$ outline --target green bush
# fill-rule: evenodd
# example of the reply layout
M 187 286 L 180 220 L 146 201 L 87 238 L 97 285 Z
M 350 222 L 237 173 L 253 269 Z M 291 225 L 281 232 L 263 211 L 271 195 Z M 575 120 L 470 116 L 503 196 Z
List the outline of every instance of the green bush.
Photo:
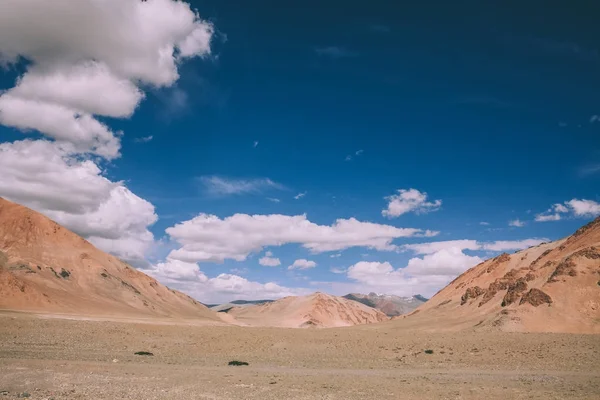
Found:
M 135 355 L 146 356 L 153 356 L 154 354 L 150 352 L 144 351 L 139 351 L 134 353 Z
M 430 349 L 427 349 L 423 351 L 427 354 L 433 354 L 434 351 Z
M 242 361 L 233 360 L 228 363 L 229 366 L 245 366 L 249 365 L 249 363 Z

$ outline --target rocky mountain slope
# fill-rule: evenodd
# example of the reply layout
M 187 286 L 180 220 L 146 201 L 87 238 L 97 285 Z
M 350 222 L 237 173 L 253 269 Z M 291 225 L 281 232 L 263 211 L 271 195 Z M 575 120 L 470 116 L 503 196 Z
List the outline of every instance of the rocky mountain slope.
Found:
M 101 251 L 79 236 L 37 212 L 0 198 L 0 309 L 22 310 L 35 312 L 106 316 L 173 317 L 217 322 L 221 321 L 218 315 L 185 294 L 170 289 L 118 259 Z
M 511 254 L 503 254 L 479 264 L 461 275 L 415 311 L 397 323 L 435 330 L 442 329 L 489 328 L 510 331 L 545 332 L 600 333 L 600 218 L 597 218 L 568 237 L 554 242 L 543 244 Z
M 234 300 L 227 303 L 212 305 L 207 306 L 212 310 L 218 312 L 228 312 L 231 308 L 236 307 L 248 307 L 272 302 L 275 300 Z
M 313 327 L 337 327 L 359 325 L 385 321 L 389 318 L 379 311 L 355 301 L 348 300 L 344 298 L 320 293 L 315 293 L 308 296 L 294 296 L 286 297 L 276 301 L 259 305 L 231 308 L 227 313 L 243 324 L 255 326 L 270 326 L 296 328 Z
M 393 317 L 409 313 L 428 300 L 419 295 L 411 297 L 403 297 L 392 295 L 370 293 L 366 295 L 358 293 L 351 293 L 344 296 L 343 297 L 347 299 L 357 301 L 368 306 L 376 309 L 384 313 L 389 317 Z

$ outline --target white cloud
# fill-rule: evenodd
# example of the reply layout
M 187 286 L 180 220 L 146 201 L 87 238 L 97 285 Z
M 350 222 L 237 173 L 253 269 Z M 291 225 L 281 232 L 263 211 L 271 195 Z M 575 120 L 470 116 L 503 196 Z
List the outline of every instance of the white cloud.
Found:
M 491 225 L 487 222 L 483 221 L 479 223 L 480 225 L 484 226 L 488 226 Z
M 425 243 L 411 244 L 401 246 L 400 250 L 408 250 L 412 251 L 416 254 L 421 254 L 430 255 L 445 250 L 456 248 L 462 251 L 465 250 L 476 251 L 480 250 L 497 251 L 519 250 L 534 246 L 549 240 L 545 238 L 531 238 L 526 240 L 511 241 L 477 242 L 476 240 L 470 240 L 466 239 L 462 240 L 456 240 L 432 242 Z
M 210 42 L 213 30 L 212 25 L 200 19 L 187 3 L 165 0 L 146 2 L 134 0 L 81 0 L 31 1 L 5 0 L 0 15 L 0 57 L 5 63 L 24 58 L 30 62 L 25 73 L 18 79 L 15 86 L 0 95 L 0 123 L 28 132 L 34 130 L 61 142 L 72 143 L 78 152 L 96 154 L 109 160 L 120 156 L 120 132 L 112 132 L 107 126 L 95 119 L 94 115 L 121 118 L 130 117 L 144 96 L 138 85 L 144 83 L 159 86 L 169 86 L 178 79 L 177 66 L 185 58 L 210 54 Z
M 106 126 L 98 121 L 88 114 L 82 114 L 75 110 L 56 103 L 49 103 L 26 99 L 14 96 L 9 91 L 0 96 L 0 123 L 9 126 L 22 130 L 37 130 L 60 142 L 73 144 L 78 152 L 90 152 L 112 160 L 119 156 L 120 138 Z
M 350 155 L 348 155 L 345 157 L 345 161 L 350 161 L 352 160 L 352 156 Z
M 347 269 L 341 268 L 332 267 L 329 271 L 335 274 L 345 274 L 347 271 Z
M 115 132 L 94 117 L 126 118 L 131 116 L 144 97 L 142 86 L 171 86 L 178 78 L 178 67 L 185 58 L 210 55 L 210 42 L 213 31 L 212 25 L 204 21 L 184 2 L 168 0 L 139 1 L 135 0 L 53 0 L 7 0 L 2 2 L 0 17 L 0 59 L 5 65 L 23 60 L 27 70 L 17 79 L 14 87 L 0 93 L 0 123 L 27 132 L 36 131 L 54 140 L 26 140 L 0 144 L 0 195 L 38 210 L 82 235 L 99 247 L 131 261 L 141 261 L 154 239 L 148 228 L 157 220 L 153 205 L 132 193 L 122 182 L 113 182 L 104 177 L 100 162 L 120 157 L 121 132 Z
M 539 214 L 535 216 L 535 221 L 538 222 L 556 221 L 561 220 L 561 215 L 557 213 L 553 214 Z
M 149 136 L 137 138 L 134 141 L 137 143 L 145 143 L 149 142 L 153 140 L 153 136 L 151 135 Z
M 571 208 L 571 209 L 575 216 L 582 217 L 592 217 L 600 215 L 600 203 L 591 200 L 587 200 L 581 199 L 582 200 L 573 199 L 565 203 Z
M 441 250 L 452 248 L 458 248 L 462 250 L 479 250 L 482 246 L 475 240 L 466 240 L 456 240 L 411 244 L 401 246 L 401 250 L 410 250 L 417 254 L 432 254 L 437 252 Z
M 267 197 L 267 200 L 275 203 L 280 203 L 281 201 L 280 199 L 276 198 Z
M 336 254 L 332 254 L 331 253 L 330 258 L 337 258 L 341 257 L 341 253 L 337 253 Z
M 306 196 L 307 192 L 303 192 L 299 193 L 295 196 L 294 195 L 294 199 L 298 200 Z
M 553 210 L 558 213 L 565 213 L 569 212 L 568 208 L 561 204 L 556 204 L 553 206 Z
M 82 0 L 75 2 L 67 0 L 35 1 L 5 0 L 0 15 L 0 57 L 5 63 L 15 62 L 21 57 L 30 62 L 25 73 L 19 78 L 15 86 L 0 95 L 0 123 L 26 132 L 35 130 L 60 142 L 73 144 L 75 152 L 92 153 L 108 159 L 120 157 L 120 132 L 112 132 L 107 126 L 95 119 L 94 115 L 123 118 L 131 116 L 144 95 L 138 87 L 140 82 L 158 86 L 169 86 L 178 79 L 177 66 L 185 58 L 210 54 L 210 42 L 213 31 L 212 25 L 200 19 L 187 3 L 169 0 L 156 0 L 149 2 L 133 0 Z
M 494 251 L 506 251 L 527 249 L 527 248 L 538 245 L 543 242 L 547 242 L 550 240 L 546 238 L 533 238 L 531 239 L 520 240 L 514 241 L 498 241 L 487 243 L 482 243 L 481 249 L 485 250 Z
M 359 262 L 348 268 L 347 277 L 359 283 L 361 292 L 373 291 L 404 296 L 419 294 L 430 296 L 451 281 L 457 275 L 482 261 L 479 257 L 465 255 L 459 248 L 448 248 L 426 255 L 422 258 L 411 258 L 406 267 L 396 269 L 388 262 Z
M 524 227 L 526 223 L 518 219 L 514 219 L 516 220 L 510 220 L 508 224 L 509 226 L 516 227 Z
M 270 251 L 267 251 L 265 254 L 265 256 L 270 257 L 274 256 L 272 255 L 274 254 Z
M 269 255 L 266 256 L 259 259 L 259 264 L 263 266 L 274 267 L 281 265 L 281 262 L 279 258 L 274 258 Z
M 317 264 L 313 261 L 311 261 L 304 259 L 296 259 L 292 265 L 288 266 L 288 270 L 299 269 L 303 270 L 308 269 L 314 268 Z
M 319 225 L 309 221 L 305 215 L 288 216 L 276 214 L 266 215 L 256 215 L 238 214 L 222 219 L 214 215 L 200 214 L 194 218 L 180 223 L 165 230 L 168 234 L 183 246 L 171 253 L 171 258 L 191 262 L 204 261 L 221 262 L 226 259 L 242 261 L 252 252 L 257 252 L 267 246 L 279 246 L 290 243 L 297 243 L 315 253 L 341 250 L 352 247 L 364 247 L 390 251 L 398 248 L 391 242 L 397 238 L 415 236 L 422 233 L 420 229 L 406 228 L 399 228 L 391 226 L 359 221 L 353 218 L 336 220 L 332 225 Z
M 223 196 L 227 195 L 248 194 L 256 194 L 271 189 L 284 190 L 284 186 L 268 178 L 248 179 L 232 179 L 216 176 L 204 176 L 199 178 L 200 183 L 204 186 L 207 192 L 213 195 L 219 195 Z
M 600 122 L 600 115 L 592 115 L 590 118 L 590 123 L 599 122 Z
M 97 60 L 106 64 L 108 68 L 120 76 L 143 81 L 159 86 L 172 84 L 178 77 L 177 68 L 178 58 L 210 55 L 210 42 L 213 30 L 212 25 L 199 19 L 187 3 L 168 0 L 157 0 L 146 2 L 134 0 L 106 0 L 99 2 L 92 0 L 81 0 L 74 3 L 70 0 L 38 1 L 5 0 L 0 18 L 0 50 L 5 60 L 16 60 L 19 55 L 32 60 L 38 65 L 52 65 L 80 60 Z
M 436 200 L 432 202 L 427 202 L 427 193 L 416 190 L 411 188 L 407 190 L 403 189 L 398 190 L 398 194 L 386 197 L 388 204 L 387 209 L 382 211 L 382 215 L 391 218 L 399 217 L 401 215 L 410 212 L 414 212 L 417 214 L 421 214 L 436 211 L 441 207 L 442 201 L 440 200 Z
M 460 274 L 469 268 L 483 261 L 482 259 L 476 256 L 469 256 L 463 253 L 460 248 L 453 247 L 441 250 L 432 254 L 426 255 L 422 258 L 414 258 L 410 259 L 407 266 L 402 272 L 413 276 L 422 275 L 426 276 L 431 275 L 456 276 Z
M 258 141 L 254 141 L 253 143 L 253 147 L 256 148 L 258 146 L 259 142 Z
M 154 265 L 141 271 L 154 277 L 167 286 L 184 292 L 200 301 L 207 303 L 222 303 L 237 299 L 255 300 L 264 299 L 275 299 L 287 296 L 309 294 L 310 290 L 302 288 L 289 288 L 281 286 L 274 282 L 261 283 L 250 281 L 240 276 L 231 274 L 221 274 L 213 278 L 209 278 L 201 271 L 196 263 L 187 263 L 167 258 L 165 262 Z
M 361 149 L 355 152 L 356 156 L 359 156 L 363 154 L 365 152 L 363 151 L 365 150 Z
M 119 118 L 131 116 L 144 95 L 130 80 L 116 76 L 105 64 L 89 61 L 74 65 L 54 66 L 47 68 L 32 68 L 17 81 L 17 85 L 8 92 L 15 97 L 47 104 L 59 104 L 65 107 L 87 113 Z
M 570 199 L 572 200 L 566 201 L 562 204 L 559 203 L 555 204 L 545 212 L 536 215 L 535 221 L 539 222 L 556 221 L 563 219 L 561 214 L 570 214 L 575 217 L 594 217 L 600 215 L 600 203 L 591 200 L 581 199 Z
M 59 143 L 42 140 L 24 140 L 11 143 L 0 143 L 0 194 L 10 200 L 25 205 L 43 213 L 61 224 L 83 236 L 102 249 L 110 252 L 130 261 L 141 260 L 153 241 L 153 235 L 147 228 L 157 220 L 153 205 L 129 191 L 122 182 L 112 182 L 102 175 L 102 170 L 92 160 L 83 160 L 75 156 Z

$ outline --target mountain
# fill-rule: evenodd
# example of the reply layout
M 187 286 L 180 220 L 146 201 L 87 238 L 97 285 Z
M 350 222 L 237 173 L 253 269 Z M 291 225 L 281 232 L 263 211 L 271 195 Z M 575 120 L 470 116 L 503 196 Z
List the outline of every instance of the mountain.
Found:
M 209 306 L 210 309 L 217 312 L 225 312 L 225 313 L 229 312 L 232 308 L 237 307 L 245 307 L 273 302 L 275 300 L 234 300 L 228 303 L 218 304 Z
M 248 325 L 263 326 L 288 327 L 292 328 L 315 327 L 321 328 L 349 326 L 386 321 L 388 317 L 379 311 L 357 302 L 340 297 L 324 294 L 318 292 L 308 296 L 290 296 L 269 303 L 244 307 L 235 307 L 229 310 L 228 314 L 233 316 L 238 321 Z
M 498 329 L 506 331 L 541 332 L 600 333 L 600 218 L 597 218 L 568 237 L 554 242 L 542 244 L 510 255 L 505 253 L 482 263 L 465 272 L 412 313 L 395 322 L 433 330 L 457 330 L 469 328 L 484 329 Z
M 357 293 L 351 293 L 344 296 L 343 297 L 347 299 L 357 301 L 368 306 L 376 309 L 382 312 L 388 316 L 393 317 L 408 313 L 414 310 L 428 300 L 422 296 L 418 295 L 411 297 L 403 297 L 392 295 L 379 295 L 375 293 L 369 293 L 368 295 Z
M 79 236 L 35 211 L 0 198 L 0 309 L 20 310 L 36 312 L 105 316 L 171 317 L 201 320 L 207 322 L 221 322 L 219 316 L 187 295 L 166 287 L 115 257 L 101 251 Z

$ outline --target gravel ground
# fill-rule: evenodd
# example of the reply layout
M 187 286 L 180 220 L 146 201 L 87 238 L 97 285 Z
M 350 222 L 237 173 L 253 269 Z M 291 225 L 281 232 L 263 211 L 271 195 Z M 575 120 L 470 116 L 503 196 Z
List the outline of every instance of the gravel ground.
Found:
M 350 328 L 311 330 L 214 326 L 160 325 L 121 322 L 45 319 L 26 314 L 0 313 L 0 398 L 63 399 L 395 399 L 598 399 L 600 392 L 600 337 L 595 335 L 525 334 L 491 332 L 429 333 L 401 330 L 394 323 Z M 227 365 L 230 360 L 246 361 L 251 365 L 236 367 Z M 153 356 L 136 356 L 137 351 L 153 352 Z

